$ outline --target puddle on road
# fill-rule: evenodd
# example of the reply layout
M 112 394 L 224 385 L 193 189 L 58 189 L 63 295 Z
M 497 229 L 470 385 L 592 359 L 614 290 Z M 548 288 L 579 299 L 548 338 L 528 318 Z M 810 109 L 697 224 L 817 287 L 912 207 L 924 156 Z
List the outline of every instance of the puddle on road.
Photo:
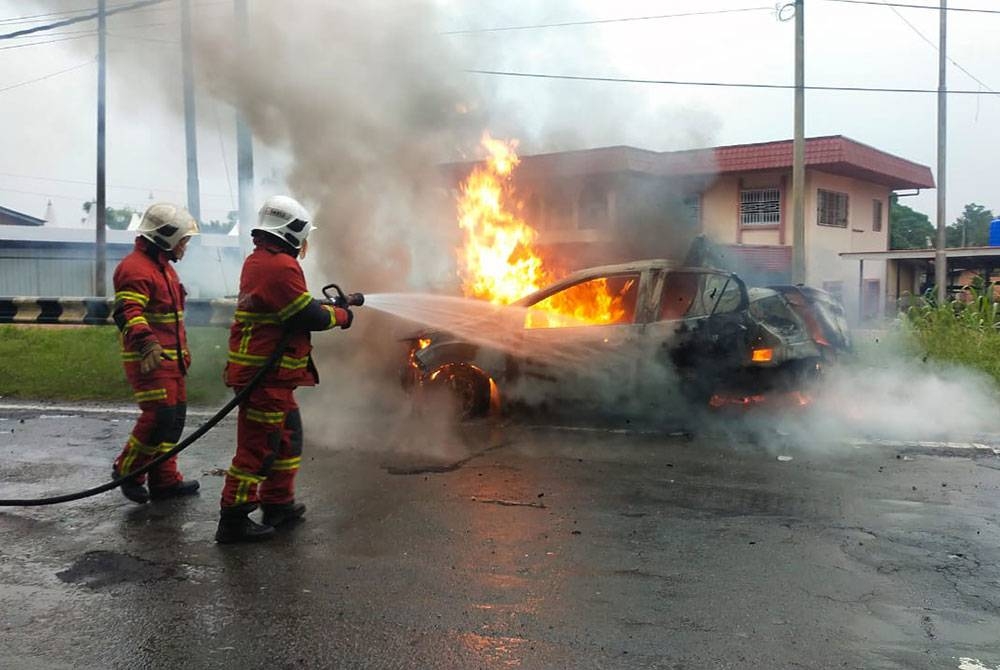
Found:
M 72 584 L 77 584 L 93 589 L 97 589 L 129 582 L 140 583 L 163 580 L 175 576 L 176 567 L 161 565 L 148 560 L 121 553 L 106 551 L 90 551 L 77 558 L 69 568 L 55 574 L 61 581 Z

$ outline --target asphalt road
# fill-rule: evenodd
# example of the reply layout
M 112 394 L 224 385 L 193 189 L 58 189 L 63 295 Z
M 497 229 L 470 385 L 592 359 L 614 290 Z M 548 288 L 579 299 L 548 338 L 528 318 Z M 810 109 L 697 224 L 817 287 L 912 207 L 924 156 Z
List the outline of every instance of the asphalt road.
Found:
M 308 435 L 298 497 L 310 507 L 306 521 L 267 545 L 219 547 L 212 542 L 222 477 L 233 450 L 234 423 L 227 421 L 180 458 L 184 472 L 202 479 L 203 493 L 198 498 L 137 506 L 115 493 L 56 507 L 0 509 L 0 668 L 109 668 L 950 668 L 976 670 L 1000 668 L 1000 458 L 991 451 L 903 445 L 844 444 L 819 450 L 804 444 L 750 442 L 722 433 L 688 436 L 483 424 L 422 444 L 418 430 L 401 446 L 354 438 Z M 0 409 L 0 497 L 40 496 L 104 482 L 132 418 L 109 410 L 13 409 Z

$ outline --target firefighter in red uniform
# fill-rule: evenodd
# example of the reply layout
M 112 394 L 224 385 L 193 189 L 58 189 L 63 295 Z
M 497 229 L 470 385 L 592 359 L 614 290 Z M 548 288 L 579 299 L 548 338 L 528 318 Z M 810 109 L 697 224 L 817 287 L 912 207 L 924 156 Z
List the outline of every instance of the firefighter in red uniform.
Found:
M 259 212 L 259 224 L 251 230 L 255 247 L 244 263 L 240 280 L 239 297 L 230 336 L 225 382 L 237 392 L 247 385 L 272 353 L 287 331 L 292 335 L 278 363 L 240 405 L 237 429 L 237 451 L 226 474 L 221 500 L 220 520 L 215 538 L 220 543 L 262 540 L 273 535 L 276 527 L 292 523 L 304 514 L 306 506 L 294 500 L 294 480 L 300 465 L 303 442 L 302 420 L 292 392 L 296 387 L 316 385 L 319 379 L 311 357 L 310 331 L 349 327 L 354 317 L 350 310 L 315 301 L 307 290 L 304 275 L 297 258 L 304 256 L 307 238 L 312 227 L 308 213 L 297 201 L 283 195 L 268 198 Z M 261 523 L 254 522 L 248 515 L 259 505 L 263 508 Z
M 186 395 L 185 378 L 190 362 L 183 317 L 185 291 L 170 263 L 182 259 L 191 236 L 199 234 L 197 223 L 185 209 L 171 204 L 159 203 L 150 206 L 143 215 L 134 249 L 117 266 L 113 279 L 115 294 L 113 318 L 121 334 L 122 354 L 126 377 L 142 412 L 121 453 L 114 462 L 113 475 L 115 479 L 130 473 L 176 445 L 184 428 L 186 413 Z M 148 473 L 149 490 L 145 487 L 146 474 L 121 484 L 122 493 L 135 503 L 197 493 L 199 485 L 196 480 L 184 481 L 177 468 L 175 456 L 158 465 Z

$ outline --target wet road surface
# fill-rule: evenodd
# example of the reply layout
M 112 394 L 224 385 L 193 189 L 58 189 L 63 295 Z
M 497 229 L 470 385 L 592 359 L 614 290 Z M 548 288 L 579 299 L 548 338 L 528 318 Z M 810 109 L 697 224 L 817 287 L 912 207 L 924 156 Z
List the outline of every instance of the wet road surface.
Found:
M 202 481 L 200 497 L 136 506 L 116 492 L 55 507 L 0 508 L 0 668 L 972 668 L 1000 668 L 1000 457 L 987 450 L 956 450 L 895 444 L 844 446 L 820 453 L 792 444 L 748 444 L 730 437 L 569 430 L 521 425 L 476 425 L 451 438 L 409 438 L 405 452 L 390 444 L 309 435 L 297 497 L 310 507 L 305 522 L 266 545 L 220 547 L 212 543 L 223 471 L 232 456 L 235 424 L 228 420 L 180 457 L 183 472 Z M 0 497 L 34 497 L 103 483 L 131 425 L 130 413 L 0 408 Z

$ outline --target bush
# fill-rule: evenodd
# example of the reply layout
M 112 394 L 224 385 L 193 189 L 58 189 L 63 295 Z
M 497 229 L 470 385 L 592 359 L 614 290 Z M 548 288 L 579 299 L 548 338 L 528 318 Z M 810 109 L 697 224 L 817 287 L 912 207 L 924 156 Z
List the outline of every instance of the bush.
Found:
M 957 298 L 938 305 L 931 294 L 926 295 L 907 310 L 906 320 L 919 347 L 927 357 L 968 366 L 986 372 L 1000 383 L 1000 310 L 993 298 L 995 286 L 991 284 L 984 289 L 982 284 L 965 289 Z

